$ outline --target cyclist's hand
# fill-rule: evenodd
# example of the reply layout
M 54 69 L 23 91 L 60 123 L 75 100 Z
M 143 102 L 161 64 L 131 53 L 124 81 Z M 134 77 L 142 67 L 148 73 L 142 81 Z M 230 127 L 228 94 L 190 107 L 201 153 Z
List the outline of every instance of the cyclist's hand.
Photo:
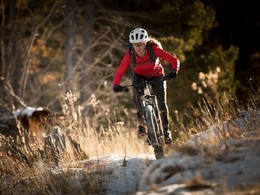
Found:
M 114 92 L 122 92 L 123 91 L 123 87 L 119 85 L 114 85 L 113 88 Z
M 167 75 L 166 78 L 169 79 L 176 78 L 178 75 L 178 71 L 176 70 L 172 70 L 172 72 Z

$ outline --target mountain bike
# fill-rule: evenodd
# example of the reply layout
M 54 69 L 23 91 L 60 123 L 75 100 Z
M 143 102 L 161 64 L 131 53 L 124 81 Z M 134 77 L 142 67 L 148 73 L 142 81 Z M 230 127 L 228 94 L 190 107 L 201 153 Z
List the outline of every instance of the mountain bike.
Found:
M 164 151 L 164 136 L 162 122 L 159 109 L 156 95 L 153 93 L 151 85 L 151 81 L 144 81 L 144 82 L 137 85 L 144 85 L 144 95 L 140 97 L 141 109 L 142 113 L 141 113 L 145 120 L 148 132 L 147 139 L 147 143 L 152 146 L 154 150 L 155 158 L 158 159 L 162 158 L 165 156 Z M 133 85 L 129 85 L 127 86 L 122 86 L 124 92 L 128 92 L 130 86 L 133 87 Z M 162 77 L 162 81 L 169 80 L 170 79 L 166 76 Z

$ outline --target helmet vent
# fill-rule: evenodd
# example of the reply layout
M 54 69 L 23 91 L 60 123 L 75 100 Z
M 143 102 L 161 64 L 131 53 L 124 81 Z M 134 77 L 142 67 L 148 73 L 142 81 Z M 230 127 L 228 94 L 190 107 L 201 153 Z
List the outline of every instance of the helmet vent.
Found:
M 136 33 L 135 36 L 135 40 L 138 40 L 138 33 Z

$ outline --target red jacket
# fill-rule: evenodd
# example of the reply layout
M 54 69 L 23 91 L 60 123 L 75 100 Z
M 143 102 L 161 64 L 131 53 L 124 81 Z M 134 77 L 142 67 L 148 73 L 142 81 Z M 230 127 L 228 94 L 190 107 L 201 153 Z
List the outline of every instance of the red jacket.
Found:
M 154 77 L 164 74 L 164 69 L 162 65 L 161 64 L 160 60 L 157 59 L 155 63 L 152 61 L 149 55 L 147 48 L 144 56 L 140 57 L 134 52 L 136 64 L 134 65 L 133 72 L 139 75 L 146 76 L 156 76 Z M 171 63 L 172 67 L 173 70 L 177 70 L 178 71 L 180 67 L 180 63 L 178 59 L 169 53 L 155 45 L 152 46 L 155 56 Z M 122 77 L 130 66 L 130 54 L 129 49 L 125 54 L 115 74 L 114 78 L 113 85 L 120 85 L 120 82 Z

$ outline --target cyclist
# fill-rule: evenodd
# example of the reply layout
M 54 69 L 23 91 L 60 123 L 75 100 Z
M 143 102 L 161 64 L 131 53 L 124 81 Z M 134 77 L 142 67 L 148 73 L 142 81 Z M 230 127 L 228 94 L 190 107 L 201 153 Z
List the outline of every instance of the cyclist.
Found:
M 114 92 L 122 92 L 123 88 L 120 84 L 121 79 L 127 70 L 130 66 L 132 70 L 132 74 L 131 76 L 132 80 L 134 95 L 134 102 L 138 110 L 137 114 L 138 120 L 138 128 L 137 133 L 142 136 L 148 133 L 147 132 L 145 126 L 144 116 L 142 114 L 139 99 L 144 93 L 144 85 L 138 85 L 138 83 L 142 83 L 144 80 L 151 82 L 153 92 L 154 92 L 157 97 L 158 101 L 158 106 L 160 111 L 162 122 L 165 139 L 165 143 L 169 145 L 172 141 L 171 133 L 169 129 L 169 118 L 167 102 L 166 95 L 166 82 L 161 80 L 164 74 L 164 69 L 161 64 L 160 59 L 167 61 L 171 64 L 172 71 L 167 75 L 170 79 L 177 77 L 178 72 L 180 68 L 180 64 L 179 59 L 162 49 L 160 43 L 156 40 L 152 38 L 148 37 L 148 34 L 146 30 L 142 28 L 136 28 L 130 32 L 129 37 L 129 41 L 133 47 L 133 55 L 131 55 L 129 49 L 125 54 L 114 76 L 113 84 L 113 88 Z M 150 45 L 156 57 L 156 61 L 154 63 L 152 60 L 148 50 L 148 45 Z M 132 62 L 131 56 L 134 56 L 134 65 Z

